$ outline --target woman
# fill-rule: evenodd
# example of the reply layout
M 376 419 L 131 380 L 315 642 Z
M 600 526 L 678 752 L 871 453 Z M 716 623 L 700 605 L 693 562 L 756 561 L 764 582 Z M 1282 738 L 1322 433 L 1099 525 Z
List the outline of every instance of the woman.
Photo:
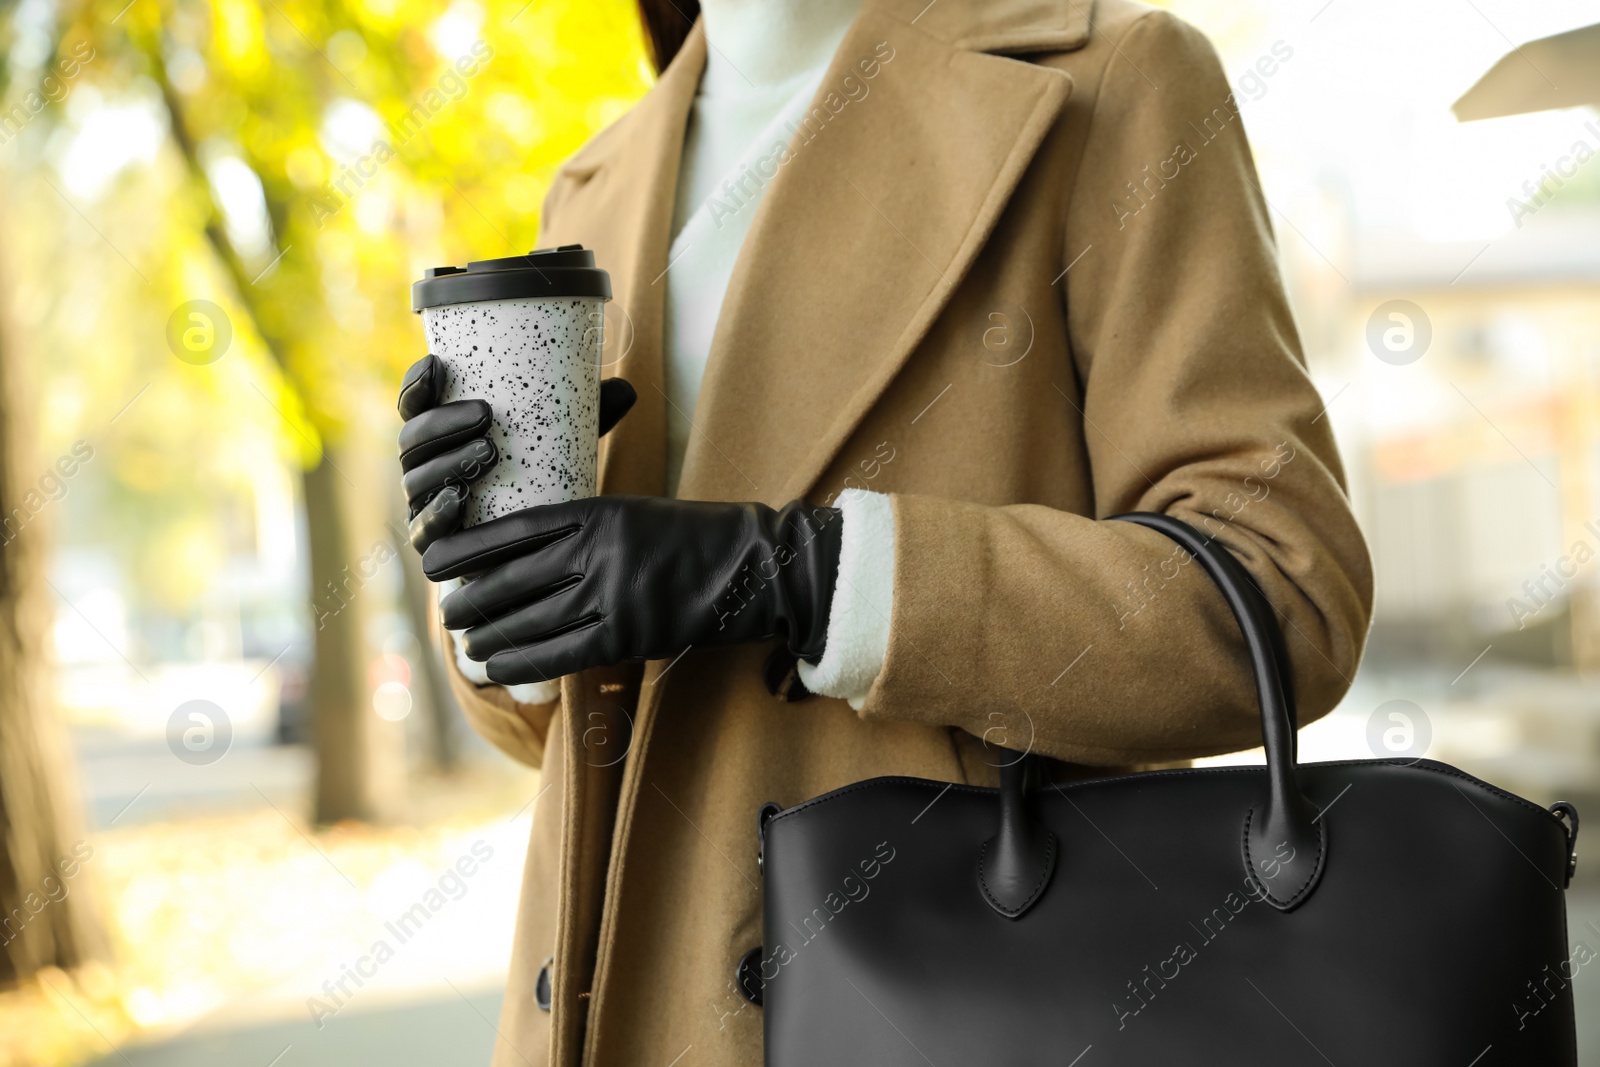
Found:
M 738 959 L 761 941 L 755 815 L 765 800 L 790 805 L 850 782 L 888 773 L 993 785 L 999 745 L 1045 754 L 1058 778 L 1101 774 L 1253 746 L 1259 729 L 1236 629 L 1216 591 L 1157 533 L 1104 518 L 1128 510 L 1164 511 L 1210 532 L 1241 559 L 1281 615 L 1303 722 L 1328 712 L 1355 674 L 1369 616 L 1372 580 L 1321 400 L 1307 378 L 1237 108 L 1212 48 L 1187 24 L 1126 0 L 865 0 L 709 0 L 688 33 L 674 4 L 644 5 L 662 73 L 652 92 L 563 166 L 546 199 L 541 245 L 584 243 L 608 270 L 632 335 L 617 382 L 607 387 L 600 499 L 537 509 L 458 533 L 461 474 L 490 453 L 470 438 L 483 410 L 434 406 L 435 364 L 414 367 L 401 397 L 415 536 L 433 578 L 498 566 L 445 601 L 445 624 L 459 629 L 456 688 L 475 727 L 543 775 L 495 1064 L 759 1064 L 762 1022 L 732 983 Z

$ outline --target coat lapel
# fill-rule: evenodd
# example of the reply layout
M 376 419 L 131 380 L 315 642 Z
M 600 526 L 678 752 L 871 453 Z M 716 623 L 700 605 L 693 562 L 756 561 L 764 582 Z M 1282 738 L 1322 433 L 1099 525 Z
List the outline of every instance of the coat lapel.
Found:
M 717 327 L 678 495 L 689 499 L 759 499 L 775 505 L 800 496 L 811 486 L 929 329 L 987 237 L 1020 177 L 1070 93 L 1071 81 L 1062 71 L 964 49 L 893 13 L 870 5 L 860 13 L 825 74 L 809 120 L 795 135 L 788 158 L 772 178 L 734 268 Z M 651 306 L 659 337 L 659 292 Z M 664 246 L 665 230 L 650 240 Z
M 651 90 L 628 115 L 572 158 L 563 168 L 563 176 L 575 184 L 542 237 L 541 244 L 582 243 L 595 250 L 598 263 L 610 273 L 614 297 L 606 313 L 603 375 L 628 378 L 639 396 L 635 406 L 602 443 L 598 476 L 601 492 L 661 495 L 665 486 L 665 410 L 662 335 L 666 264 L 678 173 L 687 121 L 705 64 L 706 42 L 698 22 L 676 57 Z

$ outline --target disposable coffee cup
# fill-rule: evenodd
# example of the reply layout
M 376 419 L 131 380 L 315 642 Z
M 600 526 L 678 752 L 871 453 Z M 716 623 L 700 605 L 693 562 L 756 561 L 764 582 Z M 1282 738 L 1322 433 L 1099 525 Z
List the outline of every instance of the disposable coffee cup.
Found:
M 603 308 L 611 293 L 608 273 L 596 267 L 592 252 L 577 244 L 517 256 L 428 269 L 412 289 L 413 310 L 421 314 L 430 352 L 440 359 L 447 375 L 440 402 L 474 398 L 486 400 L 492 409 L 491 437 L 500 457 L 491 471 L 472 482 L 463 524 L 470 526 L 529 507 L 594 496 L 596 489 Z

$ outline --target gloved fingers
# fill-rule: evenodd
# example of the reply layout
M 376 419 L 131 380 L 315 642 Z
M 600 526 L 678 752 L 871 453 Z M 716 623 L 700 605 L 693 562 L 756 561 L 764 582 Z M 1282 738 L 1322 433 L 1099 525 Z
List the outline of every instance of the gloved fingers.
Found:
M 464 487 L 457 485 L 447 485 L 437 493 L 413 517 L 408 526 L 409 541 L 418 553 L 426 552 L 427 547 L 442 537 L 454 532 L 460 527 L 465 511 L 466 493 Z
M 476 479 L 493 467 L 498 458 L 497 451 L 491 441 L 486 438 L 478 438 L 452 451 L 429 460 L 406 472 L 403 477 L 403 487 L 408 501 L 413 509 L 418 509 L 440 489 L 449 484 L 464 485 Z
M 531 507 L 478 524 L 434 543 L 424 554 L 423 567 L 430 580 L 437 581 L 489 570 L 516 557 L 526 555 L 573 534 L 584 526 L 592 509 L 600 505 L 598 501 L 614 501 L 620 498 L 589 498 L 567 502 Z
M 610 432 L 621 419 L 634 405 L 637 399 L 637 394 L 633 386 L 625 378 L 613 377 L 602 381 L 600 385 L 599 408 L 599 436 L 603 437 Z
M 405 373 L 399 393 L 397 407 L 402 419 L 408 421 L 437 403 L 439 393 L 444 384 L 445 375 L 442 363 L 435 355 L 429 354 L 412 365 Z
M 569 542 L 560 542 L 543 550 L 513 559 L 475 578 L 450 594 L 441 603 L 442 620 L 446 629 L 461 630 L 480 625 L 509 614 L 525 604 L 542 598 L 579 580 L 571 553 L 563 550 Z
M 462 636 L 463 648 L 470 659 L 481 662 L 509 649 L 545 641 L 589 622 L 599 622 L 602 617 L 593 610 L 593 601 L 579 580 L 559 588 L 540 599 L 525 604 L 504 615 L 469 629 Z
M 598 638 L 604 627 L 597 618 L 579 627 L 535 644 L 516 647 L 495 655 L 486 662 L 486 671 L 491 681 L 505 685 L 546 680 L 604 665 L 606 659 Z
M 492 409 L 485 400 L 471 399 L 452 402 L 425 410 L 404 422 L 399 435 L 400 461 L 403 469 L 409 470 L 426 461 L 460 446 L 473 439 L 488 436 L 492 422 Z

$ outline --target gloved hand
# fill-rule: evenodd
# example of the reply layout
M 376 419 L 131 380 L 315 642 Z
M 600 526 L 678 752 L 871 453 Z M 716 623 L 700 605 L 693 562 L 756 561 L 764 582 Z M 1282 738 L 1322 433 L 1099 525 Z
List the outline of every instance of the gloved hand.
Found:
M 842 543 L 840 511 L 794 501 L 778 512 L 763 504 L 686 501 L 651 497 L 605 496 L 526 509 L 435 540 L 423 555 L 423 568 L 432 581 L 477 574 L 441 603 L 445 628 L 465 631 L 464 648 L 471 660 L 486 661 L 489 679 L 502 684 L 541 681 L 591 668 L 645 659 L 676 657 L 690 646 L 717 646 L 784 637 L 795 656 L 815 661 L 822 656 Z
M 460 529 L 469 484 L 489 471 L 500 457 L 489 435 L 492 416 L 490 405 L 482 399 L 467 399 L 441 405 L 437 403 L 446 379 L 445 369 L 438 357 L 430 354 L 411 366 L 403 379 L 397 406 L 404 423 L 399 436 L 400 459 L 410 518 L 409 538 L 419 553 L 440 537 Z M 614 378 L 601 381 L 598 420 L 600 436 L 604 437 L 633 406 L 637 393 L 625 379 Z

